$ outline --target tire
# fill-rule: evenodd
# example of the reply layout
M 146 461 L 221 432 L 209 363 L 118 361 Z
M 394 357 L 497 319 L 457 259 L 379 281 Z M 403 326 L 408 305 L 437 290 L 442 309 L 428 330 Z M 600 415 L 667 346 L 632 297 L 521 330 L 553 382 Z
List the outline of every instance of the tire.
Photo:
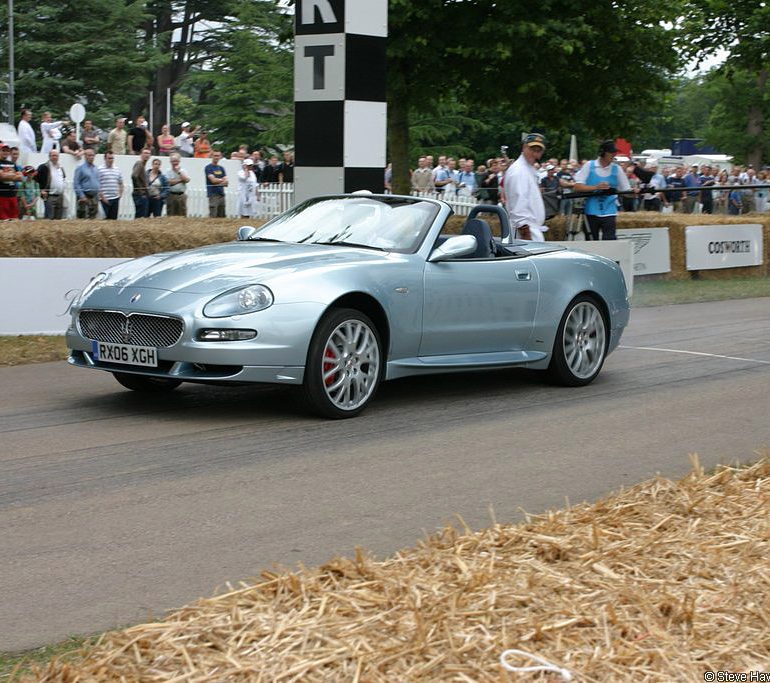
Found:
M 180 380 L 145 376 L 126 373 L 112 372 L 113 376 L 123 387 L 137 392 L 146 393 L 163 393 L 171 391 L 177 388 L 183 382 Z
M 599 373 L 605 360 L 608 342 L 608 326 L 606 317 L 594 298 L 586 295 L 580 295 L 571 302 L 563 315 L 559 325 L 548 370 L 553 381 L 566 386 L 584 386 L 593 381 Z
M 321 320 L 314 333 L 310 344 L 302 389 L 303 398 L 308 410 L 325 418 L 340 419 L 353 417 L 361 413 L 373 398 L 380 382 L 384 365 L 380 336 L 376 327 L 366 315 L 354 309 L 331 309 Z

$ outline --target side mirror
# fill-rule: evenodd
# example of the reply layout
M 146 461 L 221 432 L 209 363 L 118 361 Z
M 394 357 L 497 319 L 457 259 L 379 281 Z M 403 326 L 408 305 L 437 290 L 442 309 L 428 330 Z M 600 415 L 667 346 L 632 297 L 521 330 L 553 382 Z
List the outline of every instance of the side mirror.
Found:
M 237 238 L 238 241 L 246 241 L 250 239 L 257 231 L 256 227 L 250 226 L 243 226 L 238 229 Z
M 475 237 L 471 235 L 460 235 L 449 238 L 432 252 L 428 259 L 431 263 L 454 259 L 460 257 L 472 254 L 477 250 L 477 242 Z

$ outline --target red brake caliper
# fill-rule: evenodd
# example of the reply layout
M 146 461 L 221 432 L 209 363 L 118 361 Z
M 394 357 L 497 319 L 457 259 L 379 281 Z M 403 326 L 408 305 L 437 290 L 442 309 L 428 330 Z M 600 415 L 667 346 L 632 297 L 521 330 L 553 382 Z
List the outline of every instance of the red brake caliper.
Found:
M 336 366 L 336 360 L 334 355 L 331 350 L 327 347 L 325 351 L 324 358 L 333 360 L 332 362 L 326 361 L 323 364 L 323 372 L 324 376 L 331 370 Z M 336 380 L 337 373 L 334 373 L 325 379 L 325 384 L 327 387 L 332 385 Z

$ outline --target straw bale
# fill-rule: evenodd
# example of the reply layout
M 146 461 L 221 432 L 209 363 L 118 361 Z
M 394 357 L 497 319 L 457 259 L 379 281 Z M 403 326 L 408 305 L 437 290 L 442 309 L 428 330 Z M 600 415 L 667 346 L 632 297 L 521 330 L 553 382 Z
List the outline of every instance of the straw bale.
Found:
M 160 621 L 106 634 L 75 663 L 51 662 L 28 679 L 47 682 L 104 681 L 268 681 L 339 682 L 555 680 L 540 674 L 522 678 L 503 670 L 498 657 L 509 647 L 535 653 L 572 672 L 574 681 L 702 681 L 704 671 L 770 671 L 770 574 L 767 560 L 770 549 L 770 460 L 768 455 L 750 467 L 723 467 L 706 474 L 694 457 L 693 473 L 676 483 L 659 477 L 597 502 L 529 517 L 519 525 L 497 525 L 475 532 L 449 526 L 415 546 L 380 562 L 360 549 L 353 558 L 338 557 L 318 568 L 264 572 L 263 581 L 179 609 Z

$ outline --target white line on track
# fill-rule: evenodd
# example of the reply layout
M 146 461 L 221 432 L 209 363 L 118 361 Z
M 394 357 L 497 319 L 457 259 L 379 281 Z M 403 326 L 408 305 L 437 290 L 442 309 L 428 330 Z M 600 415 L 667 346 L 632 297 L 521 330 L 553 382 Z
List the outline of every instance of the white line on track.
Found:
M 770 365 L 770 361 L 765 360 L 737 357 L 701 352 L 673 349 L 669 349 L 657 347 L 641 347 L 620 345 L 618 348 L 633 350 L 637 350 L 652 351 L 674 353 L 714 358 Z

